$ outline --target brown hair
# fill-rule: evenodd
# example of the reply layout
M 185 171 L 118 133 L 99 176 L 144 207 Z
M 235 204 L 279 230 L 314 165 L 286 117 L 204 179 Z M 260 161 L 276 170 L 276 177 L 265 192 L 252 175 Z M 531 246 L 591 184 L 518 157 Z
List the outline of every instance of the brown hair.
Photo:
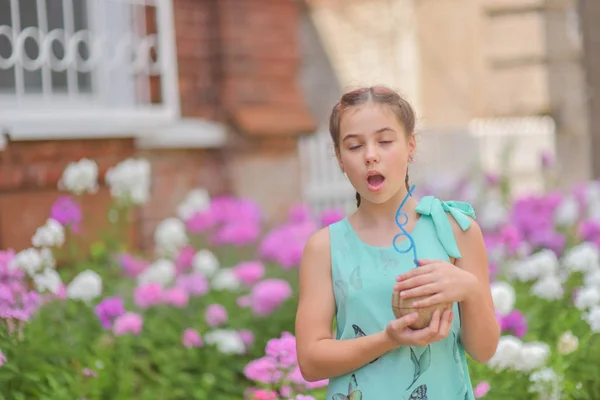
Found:
M 340 146 L 340 129 L 341 117 L 346 110 L 353 107 L 370 102 L 377 104 L 389 106 L 405 129 L 408 135 L 412 135 L 415 127 L 415 113 L 409 102 L 396 92 L 382 86 L 373 86 L 358 89 L 344 94 L 339 101 L 333 108 L 330 118 L 329 128 L 336 152 L 339 156 Z M 407 172 L 405 183 L 408 191 L 409 189 L 409 177 Z M 358 192 L 356 194 L 357 206 L 360 206 L 360 196 Z

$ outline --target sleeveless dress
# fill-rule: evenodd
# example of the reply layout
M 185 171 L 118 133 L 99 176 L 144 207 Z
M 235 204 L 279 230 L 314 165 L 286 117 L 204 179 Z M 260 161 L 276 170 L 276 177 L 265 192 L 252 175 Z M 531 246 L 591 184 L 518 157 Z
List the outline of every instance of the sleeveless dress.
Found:
M 330 378 L 326 400 L 470 400 L 474 399 L 465 353 L 461 340 L 461 327 L 459 309 L 456 302 L 453 306 L 454 315 L 451 332 L 444 340 L 422 347 L 399 347 L 347 375 Z M 329 226 L 331 248 L 332 276 L 336 306 L 337 340 L 343 340 L 376 333 L 384 330 L 389 322 L 395 318 L 391 306 L 392 292 L 396 276 L 414 268 L 413 253 L 399 253 L 392 245 L 385 247 L 374 247 L 365 243 L 359 238 L 346 217 Z M 464 232 L 472 223 L 466 216 L 475 217 L 474 209 L 467 203 L 455 201 L 443 202 L 431 195 L 420 199 L 416 211 L 420 216 L 410 233 L 415 243 L 418 258 L 444 260 L 461 257 L 449 219 L 454 218 Z M 398 246 L 408 245 L 406 237 Z

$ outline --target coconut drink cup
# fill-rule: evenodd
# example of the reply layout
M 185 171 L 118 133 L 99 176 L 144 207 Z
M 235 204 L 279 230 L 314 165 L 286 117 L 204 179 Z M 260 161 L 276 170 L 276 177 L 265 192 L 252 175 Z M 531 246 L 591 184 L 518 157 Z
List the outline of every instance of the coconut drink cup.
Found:
M 400 318 L 409 314 L 416 312 L 418 313 L 418 318 L 413 324 L 409 325 L 409 328 L 414 329 L 422 329 L 428 327 L 430 324 L 435 310 L 440 310 L 440 315 L 447 309 L 451 308 L 452 304 L 450 303 L 439 303 L 431 306 L 423 307 L 412 307 L 413 302 L 427 298 L 428 296 L 422 296 L 405 299 L 400 297 L 400 292 L 396 291 L 393 291 L 392 298 L 392 310 L 396 318 Z
M 417 320 L 408 327 L 412 329 L 422 329 L 430 325 L 433 314 L 435 310 L 439 309 L 441 313 L 453 305 L 450 303 L 441 303 L 426 307 L 413 307 L 412 304 L 416 301 L 427 298 L 428 296 L 415 297 L 406 299 L 401 298 L 399 292 L 394 290 L 392 294 L 391 304 L 393 313 L 397 319 L 417 311 L 419 316 Z M 402 232 L 396 235 L 393 240 L 393 246 L 398 253 L 407 253 L 412 251 L 415 267 L 418 268 L 416 246 L 412 236 L 403 228 L 408 222 L 408 215 L 402 211 L 403 206 L 415 188 L 414 184 L 410 189 L 397 210 L 396 217 L 396 223 Z M 404 241 L 408 241 L 409 247 L 404 250 L 399 248 L 397 242 L 401 237 L 405 237 Z M 403 223 L 400 217 L 403 217 Z

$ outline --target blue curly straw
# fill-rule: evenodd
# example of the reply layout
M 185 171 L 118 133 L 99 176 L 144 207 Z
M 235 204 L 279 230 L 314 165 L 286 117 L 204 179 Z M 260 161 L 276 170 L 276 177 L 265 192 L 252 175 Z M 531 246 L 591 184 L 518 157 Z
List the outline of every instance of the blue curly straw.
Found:
M 415 266 L 418 267 L 416 248 L 415 242 L 412 237 L 403 227 L 408 223 L 408 215 L 404 212 L 401 211 L 409 196 L 411 195 L 415 188 L 414 184 L 410 189 L 400 205 L 397 211 L 396 216 L 396 223 L 402 232 L 396 235 L 393 240 L 393 246 L 395 250 L 399 253 L 407 253 L 412 250 L 413 253 Z M 397 240 L 402 237 L 406 237 L 410 244 L 409 248 L 405 250 L 398 249 Z M 404 216 L 404 222 L 400 222 L 400 216 Z

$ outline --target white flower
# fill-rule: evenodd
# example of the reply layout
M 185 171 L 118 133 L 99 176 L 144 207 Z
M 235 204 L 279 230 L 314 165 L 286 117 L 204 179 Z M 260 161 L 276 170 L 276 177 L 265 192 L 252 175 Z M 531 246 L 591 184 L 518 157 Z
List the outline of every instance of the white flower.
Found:
M 600 291 L 595 287 L 582 287 L 577 291 L 575 296 L 574 303 L 577 308 L 581 310 L 585 310 L 600 305 Z
M 511 273 L 515 277 L 520 281 L 524 282 L 541 278 L 541 277 L 549 275 L 555 275 L 559 269 L 559 263 L 555 253 L 552 250 L 544 249 L 533 254 L 523 261 L 513 263 Z
M 495 308 L 500 314 L 505 315 L 509 314 L 513 310 L 516 300 L 516 296 L 514 288 L 509 284 L 505 282 L 498 281 L 491 284 L 491 292 Z
M 22 270 L 26 272 L 30 276 L 34 276 L 37 272 L 41 270 L 43 266 L 43 258 L 39 250 L 32 248 L 27 249 L 23 250 L 16 254 L 12 266 Z
M 573 335 L 571 331 L 566 331 L 560 336 L 558 343 L 558 352 L 564 355 L 569 354 L 578 349 L 579 344 L 579 340 L 577 336 Z
M 565 266 L 571 271 L 589 272 L 600 269 L 600 251 L 593 243 L 585 242 L 567 251 L 562 261 Z
M 151 178 L 151 170 L 150 163 L 144 159 L 136 159 L 130 158 L 122 162 L 111 168 L 106 172 L 105 179 L 110 189 L 111 196 L 121 203 L 140 205 L 145 204 L 149 198 Z
M 511 335 L 501 336 L 498 343 L 496 352 L 488 362 L 488 364 L 491 368 L 499 370 L 510 368 L 514 368 L 514 366 L 520 362 L 522 346 L 523 346 L 522 341 Z
M 55 259 L 52 251 L 48 248 L 43 248 L 39 250 L 39 251 L 42 261 L 42 268 L 55 268 L 56 264 L 56 260 Z
M 46 289 L 54 294 L 57 294 L 60 288 L 62 281 L 60 276 L 56 270 L 49 268 L 45 268 L 43 273 L 37 274 L 33 277 L 34 282 L 36 286 L 36 290 L 40 293 L 43 293 Z
M 550 354 L 550 349 L 547 344 L 539 342 L 524 343 L 519 339 L 510 335 L 500 337 L 496 352 L 492 358 L 488 361 L 488 365 L 492 368 L 498 370 L 507 369 L 511 369 L 519 371 L 528 372 L 541 367 L 545 365 Z
M 600 333 L 600 306 L 595 306 L 587 313 L 583 316 L 584 320 L 588 323 L 591 329 L 594 333 Z
M 550 355 L 550 348 L 547 344 L 539 342 L 532 342 L 528 343 L 524 343 L 521 348 L 520 361 L 517 365 L 514 366 L 516 370 L 527 372 L 543 367 L 546 363 Z
M 138 275 L 138 284 L 144 284 L 152 282 L 161 284 L 163 286 L 167 285 L 175 278 L 176 270 L 175 264 L 171 261 L 166 259 L 158 259 L 151 265 Z
M 96 192 L 98 188 L 98 167 L 95 161 L 84 158 L 77 162 L 73 162 L 68 165 L 63 172 L 62 176 L 58 183 L 59 190 L 65 190 L 73 193 L 79 195 L 86 193 L 86 192 L 91 194 Z
M 215 255 L 209 250 L 204 249 L 197 252 L 194 256 L 192 261 L 192 265 L 194 270 L 203 274 L 204 276 L 209 277 L 213 275 L 219 268 L 219 261 Z
M 234 291 L 240 288 L 241 283 L 237 276 L 233 272 L 230 268 L 221 268 L 212 280 L 212 288 L 216 290 L 225 290 Z
M 543 299 L 550 300 L 558 300 L 562 298 L 564 294 L 564 291 L 561 280 L 558 276 L 552 275 L 547 275 L 539 279 L 531 288 L 531 293 L 536 296 Z
M 194 214 L 208 210 L 211 200 L 208 191 L 204 189 L 195 189 L 190 191 L 186 197 L 180 205 L 179 205 L 177 213 L 179 218 L 185 221 L 192 217 Z
M 64 244 L 65 238 L 65 234 L 64 227 L 56 220 L 49 218 L 43 226 L 38 227 L 32 239 L 33 246 L 38 247 L 60 247 Z
M 556 209 L 554 213 L 554 221 L 557 226 L 571 226 L 576 223 L 580 216 L 579 204 L 578 203 L 574 196 L 566 196 L 559 205 Z
M 157 227 L 155 231 L 154 237 L 158 253 L 163 256 L 174 256 L 178 251 L 189 243 L 186 231 L 185 224 L 179 218 L 169 218 L 162 221 Z
M 529 392 L 540 394 L 540 399 L 549 400 L 558 400 L 562 397 L 560 396 L 561 388 L 561 379 L 552 368 L 545 368 L 535 371 L 530 375 L 529 379 L 532 384 L 529 388 Z
M 584 275 L 584 282 L 585 286 L 591 286 L 595 287 L 600 290 L 600 269 L 597 270 L 593 271 L 591 271 Z
M 237 331 L 233 330 L 216 329 L 205 334 L 204 337 L 205 342 L 210 345 L 215 345 L 219 351 L 225 354 L 244 354 L 246 350 L 244 342 Z
M 480 211 L 478 220 L 480 225 L 484 230 L 489 231 L 493 230 L 504 224 L 507 220 L 508 214 L 506 209 L 502 203 L 501 199 L 495 196 L 493 198 L 483 203 Z
M 88 302 L 101 295 L 103 283 L 101 277 L 95 272 L 88 269 L 78 274 L 69 284 L 66 289 L 67 298 Z

